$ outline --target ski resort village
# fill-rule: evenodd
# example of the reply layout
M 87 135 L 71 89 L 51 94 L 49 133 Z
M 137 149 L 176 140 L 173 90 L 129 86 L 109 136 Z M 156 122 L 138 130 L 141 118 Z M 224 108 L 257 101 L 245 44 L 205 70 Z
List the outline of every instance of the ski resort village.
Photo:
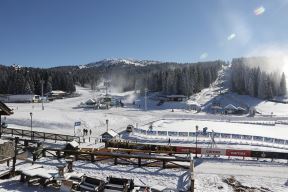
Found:
M 183 92 L 173 91 L 173 82 L 178 80 L 171 77 L 171 84 L 164 84 L 156 91 L 154 85 L 135 83 L 135 89 L 126 91 L 119 85 L 119 81 L 108 80 L 98 81 L 95 85 L 89 81 L 83 85 L 76 83 L 75 90 L 50 90 L 49 81 L 39 81 L 39 95 L 27 94 L 1 94 L 1 172 L 0 189 L 11 191 L 169 191 L 271 191 L 287 191 L 288 187 L 288 115 L 287 99 L 286 95 L 263 99 L 239 94 L 232 89 L 234 83 L 241 83 L 233 80 L 234 68 L 241 67 L 245 70 L 251 70 L 239 64 L 243 60 L 234 60 L 231 65 L 214 61 L 211 67 L 217 67 L 211 76 L 211 81 L 205 85 L 207 76 L 203 76 L 203 87 L 196 91 L 196 84 L 187 89 L 183 88 Z M 121 69 L 137 66 L 120 61 Z M 15 75 L 23 73 L 25 68 L 18 69 L 10 68 Z M 200 69 L 208 63 L 193 64 Z M 194 66 L 188 66 L 181 69 L 192 70 Z M 99 66 L 85 66 L 93 70 Z M 281 75 L 279 76 L 279 89 L 281 89 Z M 262 94 L 260 86 L 255 93 Z M 141 68 L 152 67 L 148 65 Z
M 120 0 L 41 0 L 0 0 L 0 192 L 191 192 L 288 192 L 288 22 L 288 0 L 267 1 L 263 0 L 213 0 L 209 1 L 191 0 Z

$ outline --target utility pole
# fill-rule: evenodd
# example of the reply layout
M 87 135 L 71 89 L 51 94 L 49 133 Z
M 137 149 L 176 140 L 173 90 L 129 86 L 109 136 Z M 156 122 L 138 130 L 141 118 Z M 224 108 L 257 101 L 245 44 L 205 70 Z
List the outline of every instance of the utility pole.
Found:
M 41 96 L 42 106 L 42 110 L 44 110 L 44 103 L 43 92 L 43 88 L 44 80 L 42 80 L 40 81 L 41 85 Z
M 107 132 L 108 132 L 109 128 L 108 130 L 108 125 L 109 121 L 107 118 L 106 120 Z
M 145 103 L 145 111 L 147 111 L 147 93 L 148 89 L 146 87 L 145 90 L 145 95 L 144 99 Z
M 19 141 L 19 137 L 15 137 L 14 146 L 15 144 L 14 149 L 14 154 L 13 158 L 12 171 L 11 171 L 14 177 L 15 175 L 15 171 L 17 156 L 18 152 L 17 148 Z
M 196 125 L 196 159 L 197 157 L 198 152 L 197 149 L 198 151 L 197 145 L 197 141 L 198 129 L 198 125 Z
M 30 111 L 31 123 L 31 142 L 32 140 L 33 135 L 32 128 L 32 117 L 33 113 L 31 112 Z
M 104 85 L 106 89 L 106 97 L 108 94 L 108 87 L 110 87 L 110 82 L 109 81 L 105 81 L 104 84 Z
M 2 135 L 2 118 L 0 113 L 0 139 Z

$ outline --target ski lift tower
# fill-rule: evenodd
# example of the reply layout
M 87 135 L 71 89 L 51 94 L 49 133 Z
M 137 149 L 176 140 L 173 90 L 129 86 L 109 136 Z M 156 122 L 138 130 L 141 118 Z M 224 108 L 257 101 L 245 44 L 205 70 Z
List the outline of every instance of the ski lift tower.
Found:
M 144 99 L 145 103 L 145 111 L 147 111 L 147 95 L 148 89 L 146 87 L 145 89 L 144 92 L 145 90 L 145 95 Z
M 108 89 L 110 86 L 110 82 L 109 81 L 105 81 L 104 84 L 104 85 L 106 89 L 106 96 L 108 96 Z

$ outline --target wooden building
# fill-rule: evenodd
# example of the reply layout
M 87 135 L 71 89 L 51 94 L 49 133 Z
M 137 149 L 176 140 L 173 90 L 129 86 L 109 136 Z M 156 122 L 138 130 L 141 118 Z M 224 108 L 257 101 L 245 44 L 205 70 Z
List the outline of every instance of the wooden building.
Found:
M 8 116 L 13 114 L 13 110 L 11 109 L 2 102 L 0 100 L 0 138 L 2 134 L 2 123 L 1 119 L 2 121 L 2 116 Z
M 118 136 L 118 133 L 113 130 L 111 130 L 111 129 L 107 131 L 101 135 L 102 139 L 102 142 L 105 142 L 115 138 Z
M 178 102 L 186 101 L 188 99 L 187 96 L 181 95 L 161 95 L 157 97 L 159 98 L 158 99 L 161 101 L 167 102 L 171 101 Z

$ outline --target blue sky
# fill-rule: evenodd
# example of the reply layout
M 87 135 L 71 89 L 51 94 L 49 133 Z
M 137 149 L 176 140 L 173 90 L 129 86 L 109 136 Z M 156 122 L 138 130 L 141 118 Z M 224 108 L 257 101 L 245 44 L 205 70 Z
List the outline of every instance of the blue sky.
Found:
M 183 62 L 192 62 L 206 60 L 222 59 L 226 60 L 255 53 L 263 47 L 285 47 L 287 43 L 288 25 L 288 0 L 172 0 L 24 0 L 0 0 L 0 63 L 5 65 L 18 64 L 26 66 L 48 67 L 62 65 L 78 65 L 96 61 L 107 58 L 127 58 Z M 254 10 L 262 6 L 266 10 L 259 15 L 255 15 Z

